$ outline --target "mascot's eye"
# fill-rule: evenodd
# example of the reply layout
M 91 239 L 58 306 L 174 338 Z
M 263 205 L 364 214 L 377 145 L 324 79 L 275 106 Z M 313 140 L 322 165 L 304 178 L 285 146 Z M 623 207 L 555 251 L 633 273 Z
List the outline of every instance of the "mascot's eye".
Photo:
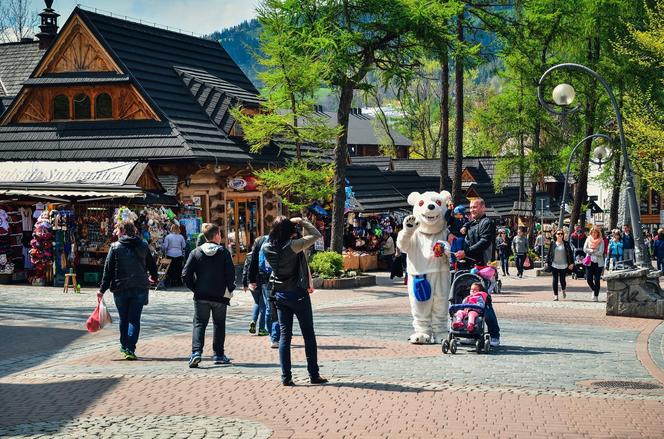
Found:
M 439 206 L 442 206 L 442 201 L 440 200 L 436 200 L 436 204 Z
M 424 201 L 422 200 L 420 200 L 418 204 L 419 206 L 423 206 L 424 205 Z

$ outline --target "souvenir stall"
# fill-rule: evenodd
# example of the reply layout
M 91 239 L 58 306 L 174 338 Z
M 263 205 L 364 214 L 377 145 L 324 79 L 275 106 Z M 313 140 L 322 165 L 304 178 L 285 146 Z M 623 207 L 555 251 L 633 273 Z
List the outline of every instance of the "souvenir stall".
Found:
M 399 224 L 399 217 L 402 221 L 403 216 L 398 213 L 383 213 L 369 214 L 349 212 L 346 218 L 346 227 L 344 235 L 344 269 L 348 270 L 357 269 L 364 271 L 374 270 L 378 268 L 378 261 L 381 247 L 385 239 L 389 236 L 396 237 L 396 225 Z
M 7 204 L 0 203 L 0 283 L 8 283 L 24 281 L 27 279 L 28 270 L 32 268 L 29 255 L 30 243 L 32 236 L 33 209 L 27 202 L 25 205 Z

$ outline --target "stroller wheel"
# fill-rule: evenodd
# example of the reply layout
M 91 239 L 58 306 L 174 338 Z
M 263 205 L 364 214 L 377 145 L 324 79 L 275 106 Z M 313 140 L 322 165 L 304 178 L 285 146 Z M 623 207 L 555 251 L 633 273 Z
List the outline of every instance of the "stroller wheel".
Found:
M 442 344 L 442 350 L 443 354 L 447 354 L 449 352 L 450 348 L 450 344 L 448 340 L 444 340 Z
M 577 280 L 577 275 L 574 271 L 573 273 L 572 271 L 571 278 L 575 280 L 576 278 Z
M 450 351 L 452 354 L 456 354 L 457 350 L 457 347 L 458 343 L 456 339 L 454 339 L 451 344 L 450 349 Z
M 499 279 L 496 283 L 496 285 L 494 291 L 496 294 L 500 294 L 502 291 L 502 281 L 500 280 Z
M 488 354 L 488 352 L 489 354 L 491 349 L 490 340 L 490 336 L 489 334 L 485 334 L 484 339 L 484 352 Z
M 476 342 L 476 350 L 477 354 L 481 354 L 481 353 L 483 349 L 483 344 L 482 339 L 478 339 Z

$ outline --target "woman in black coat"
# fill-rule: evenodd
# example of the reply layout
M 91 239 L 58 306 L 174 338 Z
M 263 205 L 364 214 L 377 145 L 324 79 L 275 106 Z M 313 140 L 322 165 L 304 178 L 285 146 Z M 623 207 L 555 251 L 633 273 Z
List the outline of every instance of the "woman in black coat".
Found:
M 554 296 L 554 301 L 558 301 L 558 282 L 560 282 L 563 299 L 566 298 L 566 277 L 567 271 L 572 269 L 574 264 L 574 256 L 569 242 L 564 239 L 564 230 L 558 230 L 555 235 L 555 241 L 550 245 L 546 260 L 547 267 L 551 270 L 553 281 L 552 283 Z

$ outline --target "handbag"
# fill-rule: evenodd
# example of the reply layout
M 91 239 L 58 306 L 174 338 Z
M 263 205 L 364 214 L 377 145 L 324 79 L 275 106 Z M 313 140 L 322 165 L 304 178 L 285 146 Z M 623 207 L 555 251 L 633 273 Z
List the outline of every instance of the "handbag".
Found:
M 550 264 L 546 263 L 545 263 L 543 271 L 549 273 L 552 271 L 552 268 Z
M 592 262 L 591 256 L 590 255 L 586 255 L 582 262 L 584 266 L 590 266 Z
M 525 270 L 529 270 L 533 268 L 533 266 L 532 262 L 529 257 L 530 256 L 526 256 L 523 263 L 523 267 Z

